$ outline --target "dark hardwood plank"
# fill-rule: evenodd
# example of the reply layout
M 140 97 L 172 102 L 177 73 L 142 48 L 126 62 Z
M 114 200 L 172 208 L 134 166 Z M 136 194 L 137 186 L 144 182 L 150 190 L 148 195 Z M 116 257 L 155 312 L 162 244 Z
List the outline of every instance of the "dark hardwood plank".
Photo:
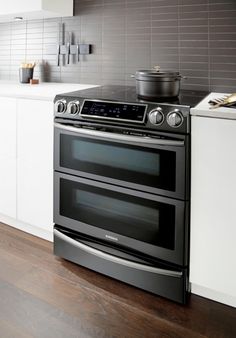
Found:
M 30 338 L 33 336 L 26 332 L 22 332 L 22 329 L 14 325 L 14 327 L 12 322 L 8 320 L 4 320 L 0 319 L 0 327 L 1 337 L 8 338 Z
M 10 284 L 5 282 L 0 284 L 0 324 L 3 322 L 4 326 L 0 326 L 0 336 L 5 338 L 9 331 L 12 335 L 11 338 L 16 337 L 38 337 L 42 338 L 47 337 L 59 337 L 63 338 L 68 337 L 79 337 L 77 336 L 90 337 L 83 332 L 83 328 L 79 321 L 69 316 L 63 311 L 53 306 L 47 302 L 45 302 L 17 288 Z M 10 324 L 15 329 L 7 331 Z M 77 335 L 79 331 L 81 335 Z
M 53 274 L 40 269 L 36 269 L 22 279 L 15 286 L 43 300 L 64 311 L 74 317 L 79 317 L 85 327 L 91 328 L 95 327 L 97 332 L 102 329 L 110 336 L 119 337 L 123 331 L 129 337 L 143 337 L 144 331 L 148 337 L 157 337 L 157 332 L 164 337 L 167 331 L 171 336 L 180 337 L 190 334 L 189 330 L 180 326 L 173 327 L 172 323 L 164 321 L 156 316 L 151 315 L 137 308 L 134 310 L 133 306 L 126 304 L 124 300 L 118 302 L 111 297 L 107 297 L 90 288 L 87 288 L 78 284 L 72 283 Z M 192 332 L 192 337 L 196 337 Z
M 53 256 L 52 243 L 45 241 L 0 223 L 0 330 L 2 325 L 7 334 L 9 320 L 13 328 L 22 326 L 21 335 L 28 337 L 28 333 L 35 337 L 152 337 L 220 337 L 236 337 L 236 309 L 196 296 L 192 295 L 187 306 L 182 306 L 107 277 Z M 30 329 L 23 325 L 20 312 L 22 304 L 29 304 L 29 312 L 24 308 L 23 315 L 32 323 Z M 9 303 L 4 307 L 3 299 L 8 299 Z M 7 292 L 7 298 L 1 296 Z M 10 312 L 11 307 L 14 311 Z

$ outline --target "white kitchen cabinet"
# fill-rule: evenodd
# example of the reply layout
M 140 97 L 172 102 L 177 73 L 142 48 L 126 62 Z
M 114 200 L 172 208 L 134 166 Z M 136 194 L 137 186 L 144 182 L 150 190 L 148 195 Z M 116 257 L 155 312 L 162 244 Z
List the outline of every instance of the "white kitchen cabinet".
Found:
M 236 120 L 204 117 L 192 116 L 192 153 L 191 196 L 191 232 L 190 255 L 190 280 L 192 284 L 192 292 L 234 306 L 236 306 L 236 191 Z
M 7 83 L 0 83 L 0 103 L 1 107 L 0 114 L 1 119 L 0 128 L 0 221 L 21 230 L 51 241 L 53 240 L 53 100 L 56 94 L 78 90 L 82 90 L 94 87 L 93 85 L 53 83 L 41 83 L 37 86 L 33 86 L 29 84 Z
M 1 107 L 0 112 L 0 121 L 1 119 L 0 128 L 0 213 L 10 217 L 15 218 L 16 216 L 16 99 L 12 98 L 8 98 L 0 97 L 0 104 Z
M 54 1 L 50 0 L 13 0 L 7 1 L 0 0 L 0 22 L 9 21 L 13 21 L 14 17 L 21 17 L 28 20 L 35 19 L 39 19 L 57 17 L 62 17 L 73 16 L 73 0 L 58 0 Z
M 17 106 L 17 112 L 18 116 L 17 121 L 17 219 L 22 222 L 35 226 L 48 231 L 52 233 L 53 227 L 53 105 L 52 101 L 47 101 L 24 99 L 18 99 Z

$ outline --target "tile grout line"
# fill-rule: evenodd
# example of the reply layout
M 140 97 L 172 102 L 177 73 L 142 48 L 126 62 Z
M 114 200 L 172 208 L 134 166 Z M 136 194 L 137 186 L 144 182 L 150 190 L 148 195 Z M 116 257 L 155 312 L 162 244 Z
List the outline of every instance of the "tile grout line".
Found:
M 10 56 L 9 71 L 9 79 L 11 78 L 11 74 L 12 60 L 12 21 L 10 24 Z
M 178 16 L 177 20 L 178 24 L 177 22 L 178 28 L 178 69 L 179 67 L 178 71 L 180 72 L 181 68 L 180 70 L 181 66 L 181 57 L 180 53 L 181 55 L 180 48 L 180 1 L 178 0 L 177 9 Z
M 28 35 L 28 20 L 26 20 L 26 33 L 25 48 L 25 62 L 27 62 L 27 49 Z
M 210 52 L 210 28 L 209 11 L 209 0 L 207 0 L 207 5 L 208 21 L 208 91 L 212 90 L 211 89 L 211 69 Z

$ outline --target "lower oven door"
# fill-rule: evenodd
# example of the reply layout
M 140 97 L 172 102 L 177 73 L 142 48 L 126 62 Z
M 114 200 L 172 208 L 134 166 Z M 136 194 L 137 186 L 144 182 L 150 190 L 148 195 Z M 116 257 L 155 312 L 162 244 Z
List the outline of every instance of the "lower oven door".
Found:
M 187 243 L 188 219 L 186 202 L 146 193 L 82 178 L 60 173 L 55 171 L 54 194 L 54 219 L 55 223 L 64 227 L 109 243 L 114 243 L 132 251 L 133 250 L 149 256 L 183 266 L 187 264 L 186 247 Z
M 188 199 L 188 182 L 189 180 L 187 166 L 188 158 L 187 154 L 188 144 L 188 137 L 178 135 L 175 139 L 165 136 L 159 137 L 146 137 L 141 134 L 136 136 L 120 134 L 117 132 L 113 132 L 87 129 L 79 127 L 66 126 L 62 124 L 56 123 L 54 131 L 54 168 L 58 171 L 122 186 L 134 189 L 162 195 L 179 199 Z

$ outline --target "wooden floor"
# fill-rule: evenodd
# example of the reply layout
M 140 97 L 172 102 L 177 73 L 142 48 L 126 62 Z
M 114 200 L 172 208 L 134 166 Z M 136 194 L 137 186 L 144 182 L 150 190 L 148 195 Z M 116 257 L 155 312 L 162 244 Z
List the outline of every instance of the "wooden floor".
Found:
M 140 290 L 53 256 L 52 244 L 7 226 L 0 223 L 0 338 L 47 337 L 53 338 L 114 337 L 124 338 L 133 337 L 147 338 L 152 337 L 169 337 L 180 338 L 209 337 L 236 338 L 236 309 L 199 297 L 192 295 L 188 306 L 182 306 Z

